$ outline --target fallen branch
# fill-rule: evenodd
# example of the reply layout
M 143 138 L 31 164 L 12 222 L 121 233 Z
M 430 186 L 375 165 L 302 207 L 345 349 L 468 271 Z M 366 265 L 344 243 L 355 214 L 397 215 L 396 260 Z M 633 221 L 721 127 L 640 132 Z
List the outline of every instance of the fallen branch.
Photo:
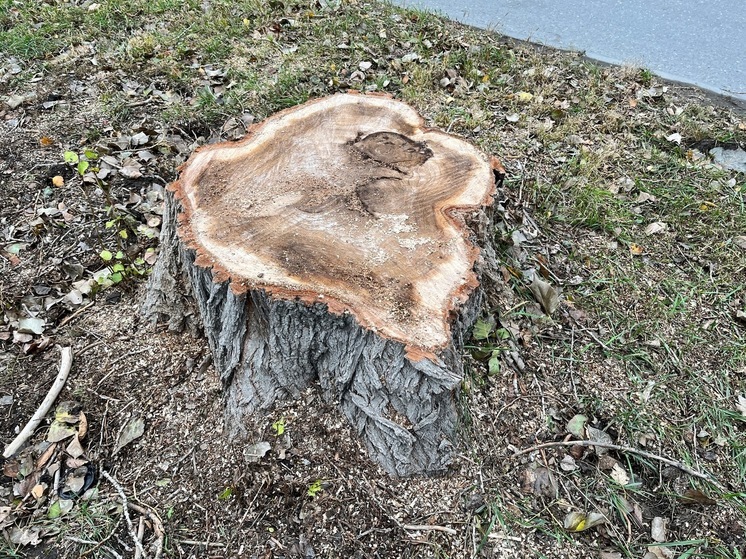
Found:
M 545 443 L 537 445 L 531 447 L 514 453 L 510 458 L 515 458 L 535 451 L 547 448 L 569 446 L 599 447 L 626 453 L 634 454 L 660 462 L 676 468 L 694 477 L 707 481 L 726 494 L 729 490 L 719 482 L 710 474 L 704 473 L 693 469 L 682 462 L 674 460 L 658 455 L 631 447 L 587 440 L 579 441 L 562 441 Z
M 153 511 L 141 506 L 130 502 L 128 505 L 129 508 L 149 518 L 152 524 L 154 532 L 157 538 L 155 546 L 155 559 L 160 559 L 163 549 L 163 544 L 165 536 L 165 533 L 162 522 L 158 516 Z
M 61 354 L 61 358 L 59 372 L 53 384 L 42 403 L 27 424 L 14 440 L 8 445 L 3 453 L 3 458 L 9 458 L 14 455 L 33 433 L 40 423 L 44 418 L 61 391 L 66 381 L 72 365 L 73 355 L 71 347 L 60 348 Z
M 122 506 L 123 514 L 125 518 L 130 535 L 134 542 L 137 551 L 141 557 L 146 558 L 145 552 L 141 542 L 139 540 L 136 533 L 129 514 L 129 508 L 133 507 L 128 501 L 124 490 L 117 480 L 104 470 L 101 470 L 101 476 L 111 483 L 117 491 L 122 502 Z

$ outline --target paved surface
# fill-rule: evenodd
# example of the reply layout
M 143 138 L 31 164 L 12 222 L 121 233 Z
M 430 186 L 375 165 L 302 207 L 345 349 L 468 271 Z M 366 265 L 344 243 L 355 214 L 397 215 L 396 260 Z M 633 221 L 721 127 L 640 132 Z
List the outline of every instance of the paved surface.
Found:
M 746 1 L 742 0 L 394 0 L 397 4 L 439 11 L 458 21 L 498 32 L 515 38 L 565 49 L 584 51 L 588 57 L 613 64 L 631 64 L 649 69 L 662 77 L 691 84 L 746 101 Z

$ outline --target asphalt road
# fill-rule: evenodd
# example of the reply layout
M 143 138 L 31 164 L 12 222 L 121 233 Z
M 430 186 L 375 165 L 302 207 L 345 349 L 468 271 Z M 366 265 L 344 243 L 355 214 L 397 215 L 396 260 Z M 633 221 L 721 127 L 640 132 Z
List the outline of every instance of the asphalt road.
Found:
M 485 28 L 519 39 L 565 49 L 584 51 L 588 57 L 613 64 L 628 64 L 647 68 L 661 77 L 695 85 L 746 102 L 746 1 L 742 0 L 394 0 L 397 4 L 439 11 L 455 20 L 478 27 Z

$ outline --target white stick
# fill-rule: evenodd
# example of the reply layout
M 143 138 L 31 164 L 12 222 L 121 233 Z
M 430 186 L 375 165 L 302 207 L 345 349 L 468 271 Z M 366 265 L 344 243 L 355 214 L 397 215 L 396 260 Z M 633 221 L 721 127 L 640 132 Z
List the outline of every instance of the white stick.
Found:
M 20 448 L 32 434 L 46 415 L 62 389 L 65 383 L 71 368 L 73 356 L 71 347 L 60 348 L 61 354 L 61 359 L 59 372 L 53 384 L 44 400 L 27 424 L 15 439 L 8 445 L 3 453 L 3 458 L 9 458 L 18 452 Z
M 105 470 L 101 470 L 100 475 L 106 479 L 112 484 L 119 494 L 123 507 L 123 513 L 128 527 L 129 533 L 134 542 L 137 551 L 140 557 L 147 557 L 144 551 L 144 548 L 135 531 L 129 513 L 129 508 L 133 508 L 131 504 L 129 503 L 123 488 L 119 482 Z
M 144 535 L 145 523 L 145 517 L 141 516 L 139 521 L 139 525 L 138 530 L 136 535 L 138 540 L 142 546 L 143 539 Z M 140 552 L 141 547 L 138 547 L 135 551 L 134 559 L 142 559 L 142 555 Z

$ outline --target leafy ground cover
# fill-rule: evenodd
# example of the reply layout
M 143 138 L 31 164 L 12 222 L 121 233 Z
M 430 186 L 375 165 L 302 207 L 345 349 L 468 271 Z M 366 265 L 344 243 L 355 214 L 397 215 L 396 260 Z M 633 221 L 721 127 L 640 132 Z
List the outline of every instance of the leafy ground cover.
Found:
M 746 547 L 746 176 L 714 163 L 708 150 L 746 145 L 745 112 L 686 87 L 665 83 L 643 69 L 598 66 L 577 55 L 532 47 L 418 12 L 366 1 L 112 0 L 98 2 L 0 1 L 0 312 L 0 432 L 6 444 L 34 413 L 55 377 L 59 356 L 54 344 L 73 347 L 75 363 L 59 401 L 75 401 L 38 430 L 27 451 L 4 462 L 0 487 L 0 555 L 12 557 L 551 557 L 741 558 Z M 470 347 L 469 375 L 463 385 L 463 444 L 449 476 L 393 480 L 370 463 L 349 427 L 311 391 L 267 416 L 246 443 L 223 438 L 220 391 L 204 342 L 144 323 L 137 312 L 148 272 L 156 258 L 164 188 L 193 149 L 207 142 L 240 138 L 251 123 L 307 99 L 350 89 L 388 93 L 415 106 L 432 123 L 500 157 L 509 173 L 496 203 L 502 282 L 492 293 Z M 133 540 L 142 525 L 141 552 Z

